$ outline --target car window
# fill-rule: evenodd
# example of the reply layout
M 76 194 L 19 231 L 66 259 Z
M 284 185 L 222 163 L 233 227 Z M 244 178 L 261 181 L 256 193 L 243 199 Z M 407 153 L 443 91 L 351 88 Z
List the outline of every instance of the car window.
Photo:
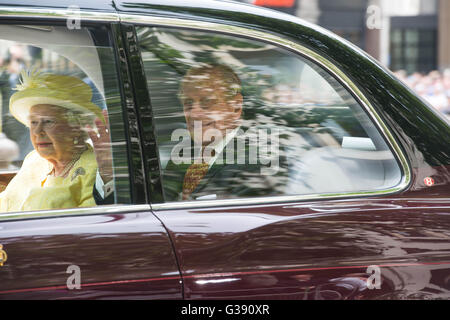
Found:
M 289 51 L 264 42 L 215 33 L 154 27 L 138 27 L 137 31 L 155 120 L 157 143 L 160 156 L 165 201 L 191 201 L 219 199 L 333 193 L 351 193 L 388 189 L 400 183 L 401 171 L 388 146 L 364 110 L 353 97 L 334 77 L 311 61 Z
M 105 27 L 91 27 L 71 30 L 65 27 L 53 26 L 11 25 L 0 25 L 0 93 L 1 120 L 0 147 L 0 213 L 85 207 L 119 203 L 129 203 L 130 195 L 127 154 L 126 150 L 124 124 L 113 50 Z

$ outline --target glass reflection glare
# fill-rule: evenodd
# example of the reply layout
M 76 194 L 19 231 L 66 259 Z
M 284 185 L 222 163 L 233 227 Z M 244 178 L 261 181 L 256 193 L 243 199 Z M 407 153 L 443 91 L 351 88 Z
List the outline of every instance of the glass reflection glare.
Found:
M 199 280 L 195 281 L 195 283 L 200 285 L 216 283 L 223 283 L 237 281 L 242 279 L 239 278 L 226 278 L 224 279 L 203 280 Z

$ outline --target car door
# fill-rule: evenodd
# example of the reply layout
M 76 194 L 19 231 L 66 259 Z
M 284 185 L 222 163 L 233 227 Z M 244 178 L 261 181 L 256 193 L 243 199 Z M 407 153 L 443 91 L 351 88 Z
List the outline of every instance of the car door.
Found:
M 0 41 L 2 48 L 11 53 L 11 61 L 18 62 L 19 70 L 9 69 L 2 74 L 2 102 L 3 156 L 8 152 L 15 152 L 14 160 L 9 158 L 9 167 L 1 170 L 3 189 L 8 186 L 9 180 L 19 172 L 25 157 L 33 148 L 29 141 L 30 136 L 26 128 L 18 124 L 8 109 L 9 96 L 16 90 L 12 83 L 26 85 L 20 81 L 20 70 L 38 70 L 43 73 L 62 74 L 80 78 L 92 88 L 91 101 L 108 114 L 110 143 L 103 147 L 112 148 L 113 193 L 108 198 L 105 188 L 94 186 L 96 191 L 102 192 L 96 206 L 82 208 L 78 207 L 52 208 L 42 210 L 0 213 L 0 243 L 1 247 L 0 280 L 0 299 L 182 299 L 182 290 L 179 271 L 169 237 L 161 222 L 154 216 L 147 201 L 146 184 L 135 106 L 122 35 L 117 16 L 113 13 L 103 13 L 78 10 L 76 28 L 69 28 L 66 23 L 72 16 L 70 11 L 64 10 L 51 11 L 36 8 L 32 14 L 22 13 L 12 10 L 3 9 L 2 14 L 7 15 L 8 22 L 0 25 Z
M 153 201 L 152 210 L 169 230 L 180 266 L 186 299 L 333 299 L 449 297 L 448 270 L 449 266 L 448 223 L 442 216 L 448 215 L 448 199 L 442 198 L 427 204 L 418 193 L 407 195 L 412 178 L 409 163 L 390 131 L 355 84 L 330 62 L 313 51 L 287 39 L 255 30 L 216 23 L 159 18 L 156 23 L 151 17 L 137 18 L 127 14 L 122 21 L 136 24 L 135 40 L 141 52 L 142 61 L 135 70 L 142 83 L 146 80 L 152 107 L 155 145 L 158 149 L 160 165 L 153 168 L 155 190 L 161 190 L 164 201 Z M 219 137 L 220 141 L 226 140 L 226 148 L 218 149 L 210 134 L 207 146 L 201 144 L 198 148 L 209 168 L 202 181 L 189 191 L 189 198 L 185 199 L 183 176 L 187 176 L 195 154 L 195 130 L 189 130 L 189 115 L 200 104 L 205 114 L 213 112 L 204 93 L 208 92 L 217 104 L 220 86 L 213 87 L 219 75 L 225 89 L 230 83 L 235 109 L 242 109 L 239 125 L 229 128 L 233 138 Z M 221 166 L 204 158 L 208 145 L 223 156 Z M 227 153 L 230 139 L 240 139 L 236 129 L 242 129 L 242 148 Z M 416 180 L 415 191 L 427 187 Z M 244 155 L 245 161 L 239 164 L 239 155 Z M 236 100 L 244 101 L 236 108 Z M 178 198 L 171 193 L 178 189 Z M 181 166 L 186 158 L 189 165 Z M 145 80 L 140 65 L 144 68 Z

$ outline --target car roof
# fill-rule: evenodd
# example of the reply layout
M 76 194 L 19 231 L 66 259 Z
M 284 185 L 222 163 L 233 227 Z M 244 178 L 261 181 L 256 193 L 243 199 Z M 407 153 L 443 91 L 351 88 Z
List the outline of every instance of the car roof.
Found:
M 301 25 L 332 38 L 336 38 L 336 35 L 324 28 L 289 14 L 267 8 L 240 2 L 225 0 L 75 0 L 0 0 L 0 7 L 10 7 L 28 9 L 38 8 L 67 9 L 73 10 L 73 7 L 88 11 L 90 10 L 106 12 L 152 15 L 159 14 L 166 16 L 189 18 L 190 16 L 198 18 L 202 17 L 206 20 L 227 20 L 241 22 L 253 20 L 257 25 L 259 21 L 263 24 L 272 25 L 274 20 L 282 24 L 294 24 Z M 345 40 L 338 37 L 341 41 Z M 348 45 L 352 46 L 349 42 Z
M 75 6 L 82 10 L 96 10 L 112 12 L 151 14 L 158 12 L 172 13 L 178 15 L 187 15 L 202 12 L 206 15 L 214 16 L 219 14 L 224 16 L 231 17 L 235 14 L 260 16 L 275 19 L 294 22 L 302 24 L 307 24 L 309 28 L 315 26 L 292 15 L 269 9 L 235 1 L 223 0 L 75 0 L 38 0 L 0 0 L 0 7 L 19 7 L 24 9 L 35 8 L 44 8 L 67 9 L 71 8 Z
M 302 19 L 296 16 L 268 8 L 245 3 L 228 0 L 113 0 L 117 9 L 120 13 L 134 13 L 151 15 L 156 13 L 175 17 L 181 17 L 188 18 L 191 14 L 198 18 L 203 16 L 206 19 L 231 20 L 243 21 L 256 19 L 259 21 L 277 20 L 284 23 L 295 23 L 331 35 L 332 33 L 326 29 Z
M 181 13 L 197 12 L 200 10 L 206 13 L 214 14 L 215 12 L 232 13 L 251 14 L 280 19 L 285 20 L 296 20 L 301 21 L 297 17 L 278 11 L 245 3 L 226 0 L 142 0 L 113 0 L 115 3 L 119 11 L 149 13 L 153 10 L 158 11 L 171 11 Z
M 22 7 L 23 9 L 32 8 L 54 8 L 63 9 L 68 8 L 71 6 L 76 6 L 81 9 L 88 10 L 116 11 L 113 4 L 112 0 L 53 0 L 11 0 L 7 1 L 3 0 L 0 0 L 0 6 L 7 6 Z
M 10 6 L 28 8 L 67 8 L 74 5 L 84 10 L 92 9 L 99 10 L 115 11 L 115 6 L 122 9 L 119 11 L 131 11 L 148 12 L 152 9 L 162 9 L 171 10 L 168 8 L 180 8 L 189 9 L 200 8 L 209 10 L 228 11 L 239 11 L 245 13 L 252 11 L 267 11 L 267 9 L 244 3 L 228 0 L 152 0 L 67 0 L 41 0 L 37 1 L 33 0 L 0 0 L 0 6 Z M 271 9 L 273 14 L 277 15 L 290 16 Z

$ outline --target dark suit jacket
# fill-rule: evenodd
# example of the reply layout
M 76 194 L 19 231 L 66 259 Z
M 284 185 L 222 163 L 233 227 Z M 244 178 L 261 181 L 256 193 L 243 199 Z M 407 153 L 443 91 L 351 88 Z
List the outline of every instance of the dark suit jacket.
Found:
M 223 156 L 223 164 L 216 160 L 192 193 L 190 200 L 195 200 L 200 197 L 208 196 L 209 199 L 214 199 L 214 195 L 218 199 L 271 196 L 283 194 L 287 179 L 287 170 L 280 165 L 280 169 L 275 175 L 265 175 L 261 173 L 264 166 L 259 163 L 255 164 L 250 164 L 247 155 L 244 164 L 237 164 L 237 154 L 236 152 L 233 163 L 226 163 L 226 159 L 225 154 L 219 155 L 219 159 Z M 167 165 L 163 173 L 163 178 L 162 182 L 164 191 L 165 201 L 181 201 L 184 176 L 190 164 L 181 164 L 177 165 L 170 160 Z M 246 146 L 246 154 L 248 155 L 248 146 Z M 235 147 L 237 144 L 233 142 Z

